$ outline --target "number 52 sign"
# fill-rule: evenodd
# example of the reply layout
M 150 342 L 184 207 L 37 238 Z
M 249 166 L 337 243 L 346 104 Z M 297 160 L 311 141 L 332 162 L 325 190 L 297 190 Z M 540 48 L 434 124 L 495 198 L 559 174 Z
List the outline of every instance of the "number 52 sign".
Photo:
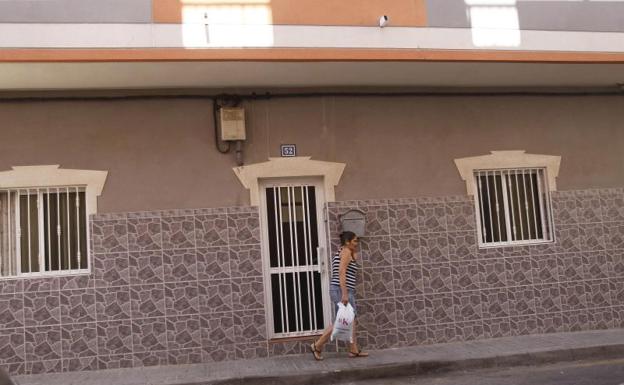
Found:
M 292 144 L 284 144 L 280 146 L 281 150 L 281 157 L 296 157 L 296 145 Z

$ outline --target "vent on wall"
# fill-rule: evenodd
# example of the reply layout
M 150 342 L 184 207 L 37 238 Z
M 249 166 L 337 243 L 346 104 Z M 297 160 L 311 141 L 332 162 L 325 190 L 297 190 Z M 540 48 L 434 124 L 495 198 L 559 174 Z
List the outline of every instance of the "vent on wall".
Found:
M 224 141 L 241 141 L 246 139 L 245 124 L 245 113 L 243 108 L 220 108 L 220 116 L 221 138 Z

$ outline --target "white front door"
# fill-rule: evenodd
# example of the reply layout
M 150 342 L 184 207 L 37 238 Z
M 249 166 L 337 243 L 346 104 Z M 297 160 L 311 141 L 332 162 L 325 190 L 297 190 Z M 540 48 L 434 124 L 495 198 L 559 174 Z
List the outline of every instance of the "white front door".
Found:
M 323 329 L 330 318 L 331 307 L 329 303 L 328 288 L 327 256 L 325 223 L 322 218 L 325 199 L 322 181 L 302 179 L 268 181 L 261 183 L 261 218 L 263 237 L 263 256 L 266 305 L 269 338 L 293 337 L 317 334 Z

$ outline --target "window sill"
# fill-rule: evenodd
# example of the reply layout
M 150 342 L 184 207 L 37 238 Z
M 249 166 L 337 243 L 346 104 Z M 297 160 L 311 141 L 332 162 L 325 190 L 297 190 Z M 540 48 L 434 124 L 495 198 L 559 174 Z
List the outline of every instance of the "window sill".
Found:
M 269 344 L 282 343 L 293 342 L 311 340 L 319 338 L 322 334 L 323 333 L 317 333 L 319 334 L 314 334 L 310 335 L 293 337 L 280 337 L 272 338 L 268 340 Z
M 53 278 L 80 276 L 85 275 L 90 275 L 91 271 L 87 269 L 83 270 L 75 271 L 68 272 L 38 273 L 26 273 L 18 275 L 12 276 L 6 276 L 0 277 L 0 281 L 6 280 L 27 279 Z
M 519 242 L 499 244 L 483 245 L 478 245 L 478 249 L 480 250 L 495 249 L 499 249 L 515 247 L 520 247 L 533 246 L 549 244 L 553 244 L 556 242 L 553 240 L 549 240 L 547 241 L 531 241 Z

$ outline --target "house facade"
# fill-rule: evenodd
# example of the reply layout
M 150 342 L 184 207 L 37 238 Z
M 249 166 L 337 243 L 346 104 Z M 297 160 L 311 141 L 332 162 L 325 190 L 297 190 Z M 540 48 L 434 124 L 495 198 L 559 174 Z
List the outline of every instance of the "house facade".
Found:
M 17 0 L 0 2 L 0 365 L 14 375 L 240 360 L 306 352 L 307 345 L 331 320 L 328 265 L 341 230 L 361 224 L 361 281 L 357 291 L 360 343 L 366 350 L 532 334 L 622 328 L 624 312 L 624 100 L 622 96 L 624 45 L 623 5 L 613 2 L 399 0 L 382 2 L 252 1 L 227 2 L 162 0 L 86 1 L 55 0 L 33 6 Z

